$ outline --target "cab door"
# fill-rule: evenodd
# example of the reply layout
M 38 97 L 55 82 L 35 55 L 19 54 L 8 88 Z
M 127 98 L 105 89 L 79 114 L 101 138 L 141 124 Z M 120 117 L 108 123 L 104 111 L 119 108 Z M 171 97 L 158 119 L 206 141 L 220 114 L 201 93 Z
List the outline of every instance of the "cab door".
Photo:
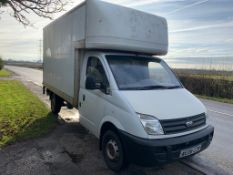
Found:
M 97 133 L 99 124 L 101 119 L 104 117 L 105 111 L 106 103 L 105 97 L 109 95 L 100 88 L 101 89 L 90 90 L 86 88 L 86 78 L 89 76 L 93 77 L 96 81 L 97 86 L 103 86 L 107 87 L 109 86 L 109 82 L 107 78 L 105 69 L 99 57 L 93 56 L 88 56 L 85 58 L 84 65 L 84 69 L 82 73 L 82 77 L 79 96 L 79 105 L 80 119 L 80 123 L 86 127 L 88 129 L 95 135 L 98 137 Z

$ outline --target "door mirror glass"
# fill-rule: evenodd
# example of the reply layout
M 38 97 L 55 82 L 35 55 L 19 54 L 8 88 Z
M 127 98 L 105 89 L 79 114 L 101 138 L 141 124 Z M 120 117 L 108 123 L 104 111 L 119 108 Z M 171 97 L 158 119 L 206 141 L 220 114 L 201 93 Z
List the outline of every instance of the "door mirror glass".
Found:
M 92 76 L 87 76 L 86 81 L 86 89 L 93 90 L 98 89 L 96 83 L 96 79 Z
M 100 90 L 104 93 L 108 95 L 111 94 L 111 93 L 109 85 L 107 85 L 103 83 L 101 83 Z

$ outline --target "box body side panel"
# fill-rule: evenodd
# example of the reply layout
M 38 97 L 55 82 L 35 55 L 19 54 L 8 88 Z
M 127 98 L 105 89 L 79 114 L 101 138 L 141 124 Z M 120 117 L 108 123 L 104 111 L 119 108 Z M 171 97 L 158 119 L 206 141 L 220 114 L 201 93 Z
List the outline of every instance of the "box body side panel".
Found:
M 44 50 L 43 56 L 44 60 L 43 73 L 43 80 L 44 84 L 48 84 L 51 87 L 53 87 L 60 91 L 64 94 L 62 97 L 66 96 L 70 99 L 76 98 L 78 97 L 74 97 L 76 90 L 75 88 L 79 88 L 76 81 L 80 80 L 76 74 L 76 69 L 80 66 L 76 64 L 79 62 L 74 59 L 78 59 L 75 55 L 75 43 L 80 40 L 84 40 L 85 36 L 85 28 L 86 20 L 85 16 L 86 12 L 86 7 L 84 5 L 79 8 L 65 16 L 57 20 L 51 24 L 44 28 L 43 34 L 44 40 L 44 46 L 43 50 Z

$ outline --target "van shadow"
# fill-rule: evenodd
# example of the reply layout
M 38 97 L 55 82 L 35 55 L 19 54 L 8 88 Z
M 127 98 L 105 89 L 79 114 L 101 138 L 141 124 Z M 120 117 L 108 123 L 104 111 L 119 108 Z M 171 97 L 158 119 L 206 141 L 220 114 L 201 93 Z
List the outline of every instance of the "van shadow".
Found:
M 147 167 L 143 167 L 132 164 L 128 166 L 125 170 L 119 173 L 115 173 L 108 169 L 105 163 L 103 158 L 102 153 L 99 149 L 99 140 L 93 135 L 89 133 L 90 132 L 80 125 L 79 121 L 73 122 L 71 120 L 63 119 L 65 118 L 60 116 L 58 117 L 62 125 L 62 136 L 59 136 L 60 142 L 59 140 L 60 146 L 64 149 L 63 153 L 70 157 L 70 159 L 78 168 L 80 172 L 83 172 L 83 174 L 104 174 L 117 175 L 115 174 L 124 175 L 141 175 L 158 174 L 162 174 L 185 175 L 191 174 L 195 175 L 200 173 L 194 171 L 189 168 L 178 162 L 173 163 L 162 166 Z
M 161 167 L 153 167 L 149 168 L 141 167 L 135 165 L 131 165 L 125 170 L 119 173 L 115 173 L 108 169 L 105 163 L 101 152 L 99 149 L 99 142 L 97 138 L 91 134 L 85 128 L 81 126 L 78 120 L 76 121 L 67 120 L 66 117 L 60 116 L 56 116 L 49 112 L 45 117 L 35 120 L 29 124 L 26 124 L 20 131 L 20 133 L 17 137 L 17 139 L 21 138 L 26 139 L 31 138 L 35 138 L 35 136 L 44 136 L 34 139 L 33 143 L 28 139 L 29 144 L 24 144 L 23 149 L 21 144 L 17 144 L 19 148 L 17 152 L 18 156 L 22 155 L 21 158 L 27 160 L 27 156 L 31 154 L 30 150 L 33 150 L 32 154 L 34 154 L 33 156 L 39 158 L 35 160 L 49 167 L 52 174 L 78 174 L 85 174 L 90 175 L 94 174 L 99 175 L 107 175 L 105 174 L 116 175 L 116 174 L 125 175 L 166 174 L 181 175 L 196 174 L 186 168 L 179 163 L 172 164 Z

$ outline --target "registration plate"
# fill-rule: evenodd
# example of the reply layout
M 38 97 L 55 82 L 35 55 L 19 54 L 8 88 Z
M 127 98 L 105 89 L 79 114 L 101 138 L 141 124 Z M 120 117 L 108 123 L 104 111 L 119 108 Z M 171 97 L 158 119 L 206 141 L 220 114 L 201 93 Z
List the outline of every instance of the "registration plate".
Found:
M 181 150 L 180 154 L 180 158 L 186 157 L 190 155 L 194 154 L 200 151 L 201 149 L 201 145 L 196 145 L 198 146 L 194 146 L 194 147 L 182 150 Z

